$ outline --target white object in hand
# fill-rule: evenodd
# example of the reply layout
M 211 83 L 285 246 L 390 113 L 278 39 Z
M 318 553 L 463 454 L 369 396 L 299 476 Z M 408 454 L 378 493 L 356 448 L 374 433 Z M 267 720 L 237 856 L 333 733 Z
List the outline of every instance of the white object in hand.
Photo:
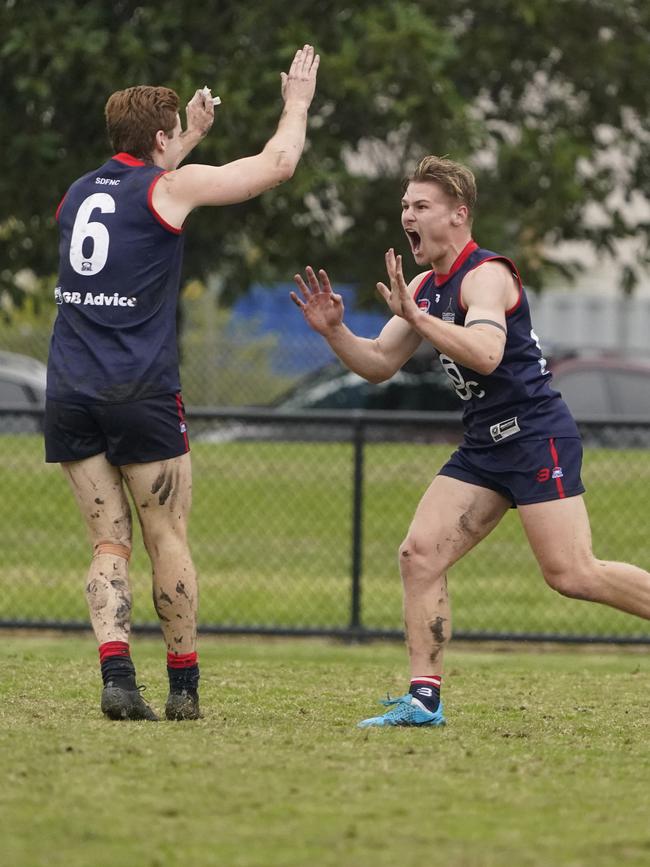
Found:
M 205 95 L 206 99 L 211 98 L 214 106 L 221 105 L 221 100 L 219 96 L 213 97 L 212 96 L 210 88 L 205 85 L 201 92 Z

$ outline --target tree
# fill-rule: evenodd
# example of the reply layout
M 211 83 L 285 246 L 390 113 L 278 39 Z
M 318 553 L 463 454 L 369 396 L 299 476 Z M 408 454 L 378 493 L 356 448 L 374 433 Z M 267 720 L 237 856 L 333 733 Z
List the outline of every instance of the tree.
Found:
M 648 190 L 650 143 L 647 127 L 650 71 L 650 6 L 641 0 L 433 0 L 293 1 L 290 12 L 278 3 L 239 4 L 229 0 L 206 0 L 199 6 L 165 0 L 149 3 L 60 0 L 54 5 L 27 0 L 4 0 L 0 13 L 2 32 L 0 125 L 5 129 L 0 220 L 0 284 L 20 302 L 13 274 L 26 267 L 43 276 L 56 270 L 56 233 L 52 214 L 70 181 L 103 161 L 109 153 L 103 126 L 102 106 L 111 91 L 137 83 L 167 84 L 187 100 L 197 86 L 208 84 L 223 98 L 212 133 L 190 159 L 223 162 L 259 150 L 274 129 L 280 110 L 279 71 L 286 68 L 297 45 L 312 41 L 323 56 L 305 155 L 292 181 L 259 199 L 234 207 L 201 210 L 190 218 L 185 271 L 187 279 L 219 272 L 230 297 L 246 290 L 253 280 L 285 279 L 308 262 L 327 265 L 336 279 L 361 283 L 369 300 L 382 273 L 382 254 L 389 245 L 408 252 L 399 223 L 400 179 L 424 153 L 448 154 L 475 167 L 480 195 L 476 234 L 482 244 L 507 252 L 518 262 L 528 285 L 541 286 L 550 271 L 554 244 L 564 239 L 585 239 L 603 248 L 632 232 L 649 234 L 650 224 L 628 226 L 624 206 L 636 190 Z M 596 226 L 583 218 L 587 204 L 603 206 L 603 216 Z

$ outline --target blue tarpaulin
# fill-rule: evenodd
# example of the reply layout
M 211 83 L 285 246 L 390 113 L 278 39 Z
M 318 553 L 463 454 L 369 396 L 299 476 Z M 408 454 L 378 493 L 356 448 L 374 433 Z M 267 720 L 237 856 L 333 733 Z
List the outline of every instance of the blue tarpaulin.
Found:
M 271 353 L 271 362 L 274 372 L 284 374 L 306 373 L 319 368 L 333 360 L 334 356 L 324 339 L 309 328 L 301 313 L 291 300 L 288 293 L 296 287 L 292 282 L 269 285 L 254 284 L 246 295 L 238 299 L 233 306 L 229 329 L 232 334 L 245 332 L 246 339 L 274 335 L 278 343 Z M 377 336 L 390 316 L 389 312 L 357 310 L 355 286 L 336 286 L 335 291 L 342 295 L 345 308 L 344 320 L 348 327 L 359 336 L 371 338 Z

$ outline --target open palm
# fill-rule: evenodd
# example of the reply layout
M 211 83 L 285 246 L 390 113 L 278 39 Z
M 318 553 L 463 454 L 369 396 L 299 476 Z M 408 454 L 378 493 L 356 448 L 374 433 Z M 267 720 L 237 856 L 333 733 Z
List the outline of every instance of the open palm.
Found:
M 312 267 L 308 266 L 306 270 L 307 283 L 299 274 L 294 275 L 294 279 L 302 297 L 301 299 L 297 293 L 292 291 L 290 296 L 294 302 L 302 311 L 307 322 L 313 330 L 324 335 L 342 323 L 344 307 L 341 295 L 333 292 L 327 273 L 321 269 L 318 273 L 318 279 Z

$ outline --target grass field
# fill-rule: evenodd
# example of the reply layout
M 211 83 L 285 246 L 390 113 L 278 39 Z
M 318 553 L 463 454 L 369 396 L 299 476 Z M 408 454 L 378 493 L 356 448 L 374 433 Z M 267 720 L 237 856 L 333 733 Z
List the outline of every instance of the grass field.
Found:
M 201 648 L 204 719 L 195 723 L 110 723 L 98 710 L 99 680 L 95 646 L 90 637 L 25 636 L 5 633 L 0 668 L 0 807 L 3 863 L 10 867 L 179 867 L 408 867 L 430 863 L 464 867 L 647 867 L 650 857 L 648 719 L 650 715 L 650 667 L 647 654 L 636 651 L 478 650 L 458 646 L 449 652 L 444 694 L 448 724 L 444 730 L 358 730 L 355 721 L 374 711 L 374 698 L 404 689 L 404 652 L 399 645 L 346 646 L 320 641 L 204 640 Z M 150 701 L 159 709 L 166 695 L 161 641 L 136 638 L 133 652 Z
M 201 580 L 201 622 L 278 626 L 345 627 L 349 618 L 352 491 L 352 447 L 346 443 L 197 443 L 193 446 L 194 490 L 191 541 Z M 87 619 L 81 588 L 89 554 L 85 531 L 58 467 L 43 465 L 41 438 L 4 436 L 0 440 L 0 519 L 3 529 L 3 568 L 0 577 L 0 619 Z M 452 571 L 450 580 L 456 630 L 612 634 L 650 637 L 648 623 L 603 608 L 563 599 L 545 588 L 523 536 L 516 514 L 510 513 L 491 537 Z M 417 502 L 451 446 L 408 444 L 372 444 L 366 448 L 363 535 L 363 623 L 370 628 L 401 628 L 401 591 L 395 555 Z M 587 452 L 584 475 L 598 556 L 650 565 L 650 537 L 646 531 L 650 510 L 650 452 L 598 450 Z M 132 572 L 135 589 L 135 617 L 139 621 L 153 621 L 147 562 L 137 530 Z

